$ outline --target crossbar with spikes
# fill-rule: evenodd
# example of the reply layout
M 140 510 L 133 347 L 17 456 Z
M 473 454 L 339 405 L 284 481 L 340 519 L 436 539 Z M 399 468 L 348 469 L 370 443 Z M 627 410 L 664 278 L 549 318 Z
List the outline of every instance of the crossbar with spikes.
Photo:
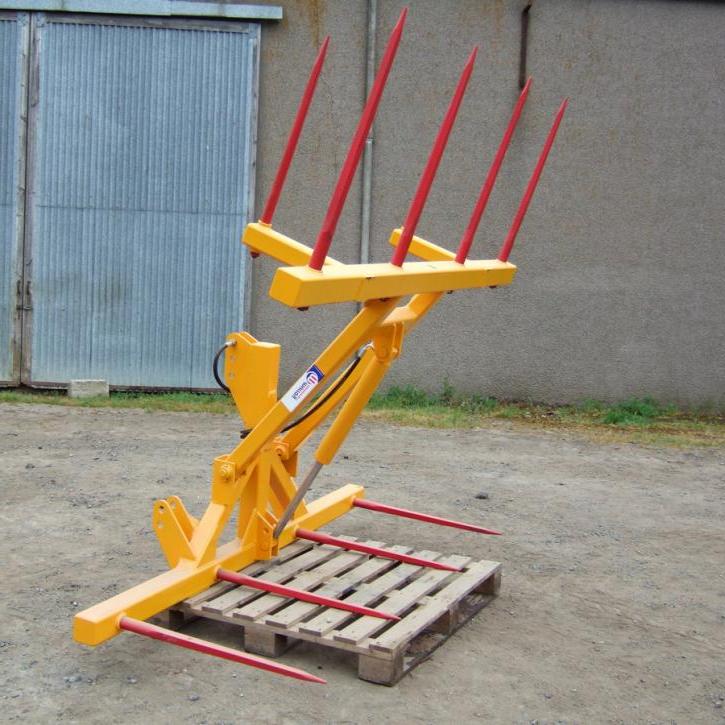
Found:
M 272 222 L 328 50 L 329 39 L 325 39 L 314 62 L 260 220 L 247 225 L 242 240 L 254 256 L 262 254 L 281 262 L 269 287 L 272 298 L 293 309 L 333 303 L 359 303 L 359 311 L 285 391 L 278 392 L 280 345 L 258 341 L 245 331 L 230 332 L 214 363 L 224 351 L 224 380 L 245 426 L 239 443 L 212 462 L 210 501 L 199 519 L 192 515 L 176 495 L 155 502 L 151 522 L 169 566 L 166 571 L 75 615 L 74 638 L 83 644 L 96 645 L 126 631 L 313 683 L 323 680 L 301 671 L 149 624 L 145 620 L 223 581 L 319 606 L 345 610 L 353 617 L 399 618 L 380 609 L 367 607 L 252 576 L 245 568 L 257 562 L 292 559 L 314 546 L 344 549 L 390 560 L 390 565 L 440 569 L 457 578 L 458 568 L 415 553 L 403 553 L 369 543 L 325 534 L 319 530 L 355 508 L 480 534 L 500 535 L 496 529 L 367 500 L 363 486 L 350 484 L 312 500 L 308 495 L 316 478 L 334 459 L 356 420 L 402 350 L 403 339 L 449 291 L 510 285 L 518 269 L 508 261 L 561 123 L 567 102 L 560 107 L 497 259 L 468 259 L 471 247 L 531 89 L 531 80 L 522 90 L 455 252 L 415 235 L 472 73 L 477 51 L 475 47 L 466 61 L 401 228 L 393 230 L 389 240 L 394 248 L 390 263 L 343 264 L 329 255 L 338 222 L 399 47 L 408 9 L 404 9 L 393 29 L 338 178 L 313 249 L 272 228 Z M 315 446 L 312 467 L 299 479 L 299 449 L 332 417 Z M 225 542 L 223 535 L 235 519 L 234 530 Z M 420 261 L 405 261 L 410 254 Z

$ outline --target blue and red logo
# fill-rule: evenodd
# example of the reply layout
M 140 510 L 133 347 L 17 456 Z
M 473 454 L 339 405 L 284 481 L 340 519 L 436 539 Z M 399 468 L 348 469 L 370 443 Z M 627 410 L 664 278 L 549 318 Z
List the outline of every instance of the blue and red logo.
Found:
M 311 390 L 315 388 L 321 381 L 324 377 L 323 373 L 316 365 L 312 365 L 304 374 L 300 382 L 291 392 L 290 396 L 294 402 L 301 402 Z

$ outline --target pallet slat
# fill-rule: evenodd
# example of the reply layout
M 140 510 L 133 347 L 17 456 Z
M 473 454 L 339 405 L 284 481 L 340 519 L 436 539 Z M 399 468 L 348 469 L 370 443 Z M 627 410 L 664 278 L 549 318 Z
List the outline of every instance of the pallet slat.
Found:
M 341 598 L 351 590 L 363 585 L 366 580 L 392 568 L 396 564 L 394 560 L 376 557 L 371 559 L 366 559 L 343 575 L 331 579 L 323 586 L 314 592 L 319 595 L 335 598 Z M 271 626 L 287 627 L 300 622 L 299 628 L 305 631 L 305 625 L 302 621 L 319 609 L 322 615 L 332 612 L 343 614 L 343 620 L 358 616 L 353 613 L 342 610 L 322 607 L 306 602 L 298 601 L 286 608 L 281 612 L 275 613 L 265 618 L 265 623 Z M 410 547 L 392 547 L 396 553 L 408 553 L 402 549 L 410 550 Z M 361 604 L 352 598 L 344 599 L 350 603 Z
M 311 591 L 329 578 L 349 569 L 361 560 L 366 555 L 335 549 L 335 556 L 330 557 L 316 567 L 302 572 L 284 583 L 288 586 Z M 242 607 L 233 609 L 230 613 L 232 617 L 244 620 L 254 621 L 278 608 L 282 604 L 295 602 L 294 600 L 273 594 L 265 594 Z
M 428 570 L 422 575 L 400 589 L 393 592 L 387 599 L 385 605 L 386 611 L 400 615 L 413 607 L 420 598 L 428 594 L 445 582 L 451 579 L 457 573 L 441 570 Z M 352 644 L 358 644 L 390 624 L 381 620 L 380 622 L 374 621 L 370 618 L 360 618 L 334 635 L 335 640 Z M 456 566 L 464 566 L 470 561 L 470 557 L 456 556 L 439 557 L 435 560 Z
M 436 621 L 477 585 L 481 578 L 486 578 L 501 567 L 498 563 L 484 561 L 473 564 L 462 574 L 440 592 L 428 598 L 408 616 L 393 625 L 377 638 L 369 643 L 370 649 L 383 652 L 393 652 L 404 643 L 410 640 L 427 627 L 432 621 Z
M 310 542 L 296 541 L 281 550 L 278 556 L 268 561 L 264 561 L 256 562 L 245 569 L 245 573 L 251 576 L 254 576 L 303 553 L 310 550 L 313 546 Z M 185 600 L 185 604 L 190 607 L 200 606 L 204 603 L 209 601 L 237 587 L 232 583 L 220 581 L 201 593 Z
M 299 572 L 317 565 L 334 557 L 339 550 L 329 547 L 315 547 L 270 569 L 259 569 L 254 574 L 263 574 L 264 579 L 277 583 L 285 582 Z M 214 613 L 223 613 L 237 608 L 263 595 L 259 590 L 248 587 L 242 587 L 232 584 L 232 589 L 213 600 L 209 600 L 201 605 L 203 610 Z M 247 569 L 243 572 L 247 575 Z

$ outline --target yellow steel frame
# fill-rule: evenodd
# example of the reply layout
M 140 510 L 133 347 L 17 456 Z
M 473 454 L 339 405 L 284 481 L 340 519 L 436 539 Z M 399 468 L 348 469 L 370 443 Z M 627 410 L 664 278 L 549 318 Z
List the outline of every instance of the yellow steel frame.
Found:
M 224 374 L 240 416 L 250 431 L 232 452 L 213 460 L 210 502 L 200 519 L 193 518 L 177 496 L 154 502 L 152 524 L 169 566 L 166 572 L 75 615 L 74 638 L 83 644 L 96 645 L 118 634 L 122 616 L 146 619 L 213 585 L 219 568 L 239 570 L 257 560 L 271 558 L 294 539 L 297 528 L 316 529 L 346 513 L 364 492 L 363 486 L 348 485 L 309 503 L 302 500 L 277 538 L 273 534 L 278 518 L 295 496 L 298 451 L 315 429 L 339 406 L 338 413 L 314 454 L 319 464 L 330 464 L 355 421 L 400 351 L 405 334 L 422 319 L 446 291 L 511 284 L 517 267 L 498 260 L 455 262 L 453 253 L 415 236 L 409 250 L 424 261 L 404 264 L 402 268 L 387 264 L 345 265 L 329 257 L 320 272 L 306 267 L 312 249 L 259 222 L 247 225 L 242 241 L 254 252 L 265 254 L 289 266 L 278 269 L 269 292 L 275 299 L 294 308 L 349 300 L 362 303 L 360 310 L 285 395 L 277 397 L 280 346 L 257 341 L 245 331 L 229 334 Z M 295 411 L 322 378 L 328 380 L 365 344 L 359 364 L 303 421 L 283 433 L 283 429 L 298 415 Z M 235 536 L 222 545 L 219 539 L 236 509 L 238 513 Z M 395 229 L 389 241 L 395 247 L 401 232 Z M 407 304 L 398 304 L 406 295 L 413 295 Z

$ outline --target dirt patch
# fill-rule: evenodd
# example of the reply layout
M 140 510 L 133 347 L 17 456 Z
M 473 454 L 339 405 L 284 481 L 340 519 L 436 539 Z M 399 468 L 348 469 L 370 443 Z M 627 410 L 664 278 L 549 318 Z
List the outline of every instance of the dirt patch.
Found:
M 93 650 L 74 644 L 70 632 L 73 613 L 162 571 L 163 559 L 149 525 L 152 500 L 175 493 L 198 515 L 207 501 L 209 462 L 238 441 L 239 420 L 228 416 L 0 404 L 0 473 L 3 579 L 0 619 L 0 698 L 5 721 L 44 722 L 336 723 L 423 722 L 725 722 L 723 647 L 725 631 L 725 452 L 718 450 L 681 451 L 594 443 L 568 433 L 523 431 L 495 421 L 487 429 L 459 431 L 401 428 L 365 421 L 355 430 L 336 464 L 319 477 L 318 493 L 351 481 L 365 484 L 371 498 L 498 527 L 507 535 L 493 539 L 355 511 L 327 530 L 504 562 L 502 595 L 395 688 L 385 688 L 358 681 L 352 659 L 303 645 L 284 655 L 284 661 L 325 676 L 329 686 L 306 685 L 124 634 Z M 236 632 L 201 621 L 188 631 L 235 646 Z

